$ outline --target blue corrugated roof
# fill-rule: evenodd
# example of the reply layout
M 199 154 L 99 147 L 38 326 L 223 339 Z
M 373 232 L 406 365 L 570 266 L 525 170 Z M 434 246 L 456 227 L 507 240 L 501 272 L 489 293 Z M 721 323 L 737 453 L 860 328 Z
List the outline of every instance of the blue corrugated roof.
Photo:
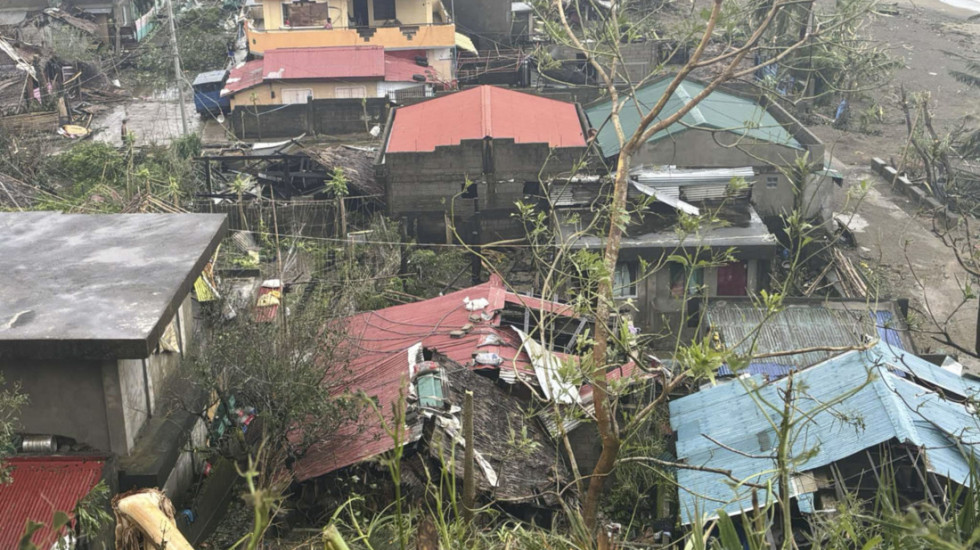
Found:
M 880 310 L 873 313 L 879 335 L 879 338 L 893 348 L 904 349 L 899 332 L 895 327 L 896 323 L 894 322 L 892 312 L 885 310 Z
M 726 131 L 758 140 L 782 145 L 796 149 L 804 148 L 759 102 L 721 91 L 715 90 L 676 123 L 653 135 L 648 142 L 653 142 L 693 128 Z M 620 113 L 620 121 L 625 135 L 629 136 L 638 128 L 641 117 L 640 111 L 647 113 L 665 93 L 672 79 L 667 77 L 636 90 L 635 97 L 631 96 L 621 100 L 623 104 Z M 593 127 L 599 128 L 598 141 L 604 155 L 611 156 L 619 153 L 618 138 L 612 125 L 606 122 L 612 110 L 612 102 L 608 99 L 587 107 L 586 112 Z M 669 99 L 657 119 L 659 121 L 676 113 L 693 98 L 704 90 L 704 85 L 692 80 L 684 80 Z
M 744 372 L 746 372 L 751 375 L 762 375 L 771 378 L 777 378 L 786 376 L 791 372 L 795 370 L 799 370 L 799 368 L 791 364 L 785 364 L 773 362 L 759 361 L 751 361 Z M 718 369 L 717 374 L 720 377 L 732 376 L 735 374 L 726 363 Z
M 858 389 L 832 409 L 815 413 L 813 421 L 800 428 L 792 444 L 795 457 L 813 451 L 807 460 L 796 468 L 801 473 L 837 461 L 878 444 L 894 439 L 925 447 L 931 471 L 961 482 L 967 481 L 969 466 L 958 448 L 953 434 L 968 442 L 980 441 L 980 425 L 962 404 L 942 399 L 938 394 L 893 373 L 892 369 L 902 370 L 952 393 L 980 389 L 978 385 L 913 356 L 881 344 L 870 350 L 848 352 L 793 375 L 799 416 Z M 670 403 L 671 424 L 677 434 L 677 457 L 691 465 L 730 470 L 736 479 L 763 484 L 773 479 L 773 447 L 777 442 L 773 426 L 779 423 L 780 390 L 785 388 L 788 380 L 765 384 L 762 376 L 752 376 L 715 386 Z M 751 506 L 750 490 L 733 486 L 724 476 L 707 472 L 681 469 L 677 471 L 683 522 L 690 523 L 694 514 L 716 515 L 718 508 L 734 515 Z M 767 499 L 766 491 L 760 491 L 759 499 Z

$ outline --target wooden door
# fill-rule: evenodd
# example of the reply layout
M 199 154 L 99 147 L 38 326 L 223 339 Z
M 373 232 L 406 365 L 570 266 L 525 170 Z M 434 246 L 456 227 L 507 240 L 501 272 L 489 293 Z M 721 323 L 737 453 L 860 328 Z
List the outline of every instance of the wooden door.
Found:
M 738 261 L 718 268 L 717 273 L 717 296 L 745 296 L 747 293 L 747 264 L 743 261 Z

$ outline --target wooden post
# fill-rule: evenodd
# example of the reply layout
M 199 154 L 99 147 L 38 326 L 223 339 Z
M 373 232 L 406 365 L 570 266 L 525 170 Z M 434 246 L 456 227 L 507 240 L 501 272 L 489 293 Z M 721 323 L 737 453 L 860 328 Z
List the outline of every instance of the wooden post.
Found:
M 463 414 L 463 428 L 465 440 L 463 502 L 463 515 L 466 522 L 472 521 L 475 504 L 475 488 L 474 469 L 475 453 L 473 419 L 473 391 L 466 390 Z

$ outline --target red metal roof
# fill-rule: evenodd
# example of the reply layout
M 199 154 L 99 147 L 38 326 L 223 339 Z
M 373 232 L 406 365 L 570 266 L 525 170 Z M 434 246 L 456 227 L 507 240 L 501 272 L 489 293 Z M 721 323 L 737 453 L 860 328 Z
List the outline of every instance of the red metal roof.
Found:
M 414 76 L 419 75 L 425 77 L 425 82 L 432 82 L 437 80 L 438 76 L 436 72 L 430 67 L 423 67 L 416 63 L 415 57 L 426 57 L 426 52 L 422 50 L 400 50 L 385 52 L 384 60 L 385 62 L 385 69 L 384 80 L 390 82 L 410 82 L 417 81 Z
M 434 151 L 436 146 L 458 145 L 464 139 L 513 138 L 516 143 L 546 143 L 553 147 L 584 147 L 586 143 L 583 127 L 576 108 L 573 104 L 493 86 L 479 86 L 474 88 L 397 109 L 390 132 L 386 151 L 390 153 Z
M 221 95 L 229 95 L 248 89 L 268 80 L 320 80 L 361 78 L 383 80 L 391 82 L 413 82 L 415 75 L 425 76 L 426 81 L 436 81 L 436 74 L 431 68 L 418 65 L 415 60 L 415 56 L 426 56 L 423 50 L 385 51 L 383 46 L 344 46 L 340 47 L 298 48 L 269 50 L 262 59 L 253 60 L 231 70 Z
M 507 290 L 498 276 L 492 276 L 489 282 L 431 299 L 356 315 L 345 320 L 351 356 L 334 394 L 341 395 L 350 391 L 363 391 L 368 395 L 377 398 L 378 406 L 391 426 L 392 406 L 398 402 L 400 388 L 409 375 L 407 350 L 420 341 L 424 348 L 435 351 L 462 365 L 472 368 L 513 369 L 534 378 L 529 356 L 521 349 L 521 339 L 512 329 L 500 325 L 500 315 L 496 314 L 488 321 L 472 321 L 469 316 L 476 312 L 466 310 L 464 298 L 488 300 L 489 304 L 483 311 L 496 313 L 510 303 L 559 315 L 575 315 L 569 306 L 518 295 Z M 358 421 L 346 425 L 334 436 L 312 446 L 293 466 L 294 475 L 301 481 L 322 475 L 392 449 L 394 445 L 372 411 Z M 473 356 L 476 351 L 496 353 L 505 360 L 499 367 L 486 367 L 474 364 Z M 477 346 L 489 334 L 494 334 L 504 343 L 491 346 Z M 473 324 L 472 330 L 460 338 L 455 338 L 449 333 L 458 330 L 466 324 Z
M 369 78 L 382 79 L 385 75 L 385 56 L 383 46 L 343 46 L 341 47 L 296 48 L 269 50 L 262 59 L 253 60 L 231 70 L 221 95 L 229 95 L 257 85 L 266 80 L 309 80 L 332 79 Z
M 28 520 L 46 524 L 33 535 L 32 542 L 39 548 L 50 548 L 62 534 L 49 528 L 55 511 L 61 511 L 72 515 L 79 500 L 89 493 L 101 478 L 105 460 L 101 458 L 52 457 L 15 457 L 7 460 L 12 469 L 12 483 L 0 486 L 0 548 L 16 548 Z

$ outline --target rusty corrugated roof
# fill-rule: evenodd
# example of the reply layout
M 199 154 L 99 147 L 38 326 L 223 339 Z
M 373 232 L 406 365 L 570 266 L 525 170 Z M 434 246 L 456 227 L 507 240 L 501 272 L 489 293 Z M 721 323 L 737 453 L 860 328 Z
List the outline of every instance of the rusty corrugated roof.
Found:
M 396 110 L 386 150 L 389 153 L 434 151 L 436 146 L 458 145 L 462 139 L 511 138 L 517 143 L 546 143 L 551 147 L 584 147 L 586 143 L 583 127 L 574 104 L 492 86 L 479 86 L 470 89 L 401 108 Z
M 28 520 L 39 522 L 45 525 L 34 534 L 31 540 L 38 548 L 50 548 L 62 534 L 50 528 L 54 512 L 59 511 L 72 515 L 79 500 L 89 493 L 101 478 L 105 459 L 100 457 L 47 456 L 43 457 L 12 457 L 7 462 L 13 468 L 11 484 L 0 485 L 0 548 L 16 548 Z
M 296 48 L 268 50 L 262 59 L 251 61 L 231 70 L 221 95 L 226 96 L 252 87 L 269 80 L 315 80 L 365 78 L 384 79 L 386 69 L 384 49 L 382 46 L 344 46 L 340 47 Z
M 392 419 L 392 406 L 398 402 L 402 382 L 408 375 L 408 349 L 421 341 L 423 348 L 437 352 L 457 363 L 475 369 L 487 368 L 517 371 L 533 380 L 534 372 L 529 357 L 521 348 L 521 340 L 514 331 L 501 325 L 500 311 L 509 303 L 559 315 L 574 316 L 570 307 L 508 292 L 499 276 L 494 275 L 489 282 L 431 299 L 359 314 L 344 320 L 350 355 L 345 369 L 331 369 L 330 373 L 344 370 L 340 380 L 325 379 L 325 384 L 335 384 L 338 397 L 350 391 L 362 391 L 375 398 L 389 425 Z M 341 428 L 335 435 L 312 446 L 293 466 L 295 476 L 300 481 L 319 476 L 366 459 L 393 448 L 394 444 L 371 411 L 364 417 Z M 478 351 L 498 354 L 504 361 L 499 367 L 487 367 L 475 364 L 473 354 Z M 467 311 L 464 301 L 467 297 L 472 300 L 485 299 L 490 303 L 481 311 Z M 495 312 L 489 321 L 472 321 L 469 315 L 482 312 Z M 480 346 L 481 341 L 489 334 L 497 335 L 502 344 Z M 449 333 L 459 330 L 468 323 L 474 327 L 462 337 L 454 337 Z

